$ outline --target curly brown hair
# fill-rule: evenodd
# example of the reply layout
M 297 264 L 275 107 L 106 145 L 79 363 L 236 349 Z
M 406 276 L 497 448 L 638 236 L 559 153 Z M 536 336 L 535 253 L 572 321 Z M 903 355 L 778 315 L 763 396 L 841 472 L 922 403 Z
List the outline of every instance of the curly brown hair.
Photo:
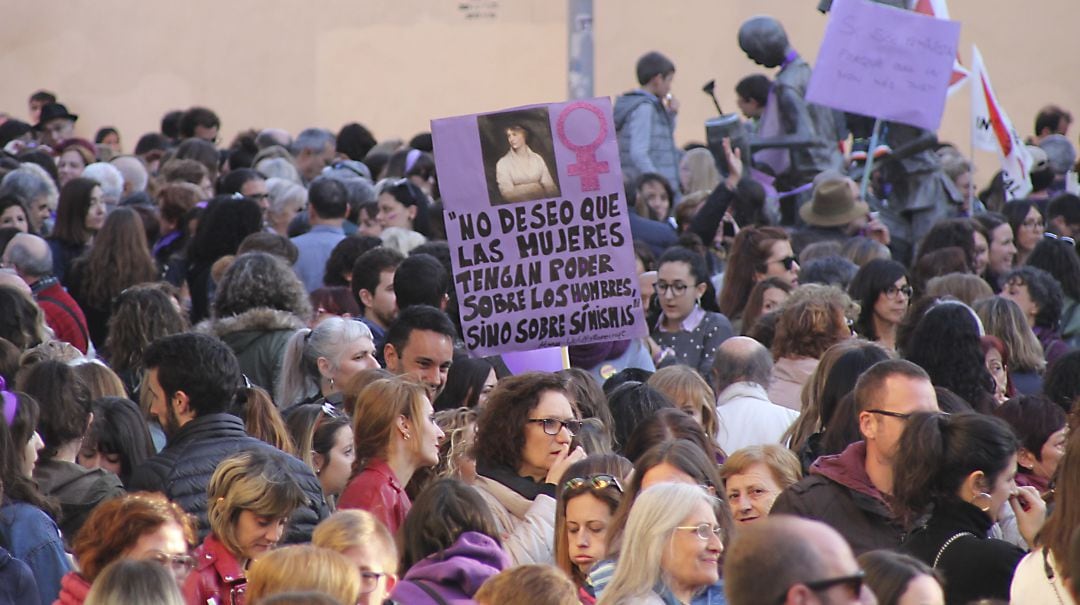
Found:
M 156 284 L 145 284 L 128 288 L 117 297 L 114 310 L 109 320 L 106 348 L 110 353 L 109 362 L 116 372 L 132 371 L 137 372 L 143 368 L 143 352 L 150 343 L 161 337 L 184 332 L 188 327 L 187 320 L 164 289 Z
M 517 471 L 522 462 L 522 454 L 525 444 L 525 429 L 529 414 L 538 405 L 543 392 L 554 391 L 566 395 L 567 391 L 565 380 L 557 374 L 542 372 L 528 372 L 500 380 L 498 384 L 490 393 L 486 404 L 478 416 L 473 452 L 474 457 L 480 464 L 501 466 Z
M 91 584 L 109 563 L 120 558 L 122 553 L 133 546 L 144 535 L 155 531 L 165 524 L 173 521 L 181 527 L 186 543 L 192 548 L 196 543 L 196 522 L 180 506 L 170 501 L 161 494 L 141 492 L 129 494 L 107 500 L 94 509 L 76 536 L 72 545 L 83 577 Z
M 839 287 L 808 284 L 796 289 L 781 312 L 771 350 L 775 359 L 802 357 L 819 358 L 828 348 L 851 335 L 848 319 L 858 314 L 858 307 Z
M 108 308 L 115 297 L 130 286 L 155 280 L 158 275 L 157 268 L 146 241 L 145 231 L 139 214 L 130 208 L 120 207 L 110 213 L 88 253 L 74 262 L 71 273 L 80 272 L 83 278 L 79 281 L 78 297 L 97 308 Z
M 290 312 L 306 321 L 312 316 L 311 305 L 305 288 L 291 268 L 279 257 L 263 252 L 248 252 L 237 257 L 218 284 L 217 293 L 213 301 L 213 314 L 216 319 L 238 315 L 254 308 L 263 307 Z

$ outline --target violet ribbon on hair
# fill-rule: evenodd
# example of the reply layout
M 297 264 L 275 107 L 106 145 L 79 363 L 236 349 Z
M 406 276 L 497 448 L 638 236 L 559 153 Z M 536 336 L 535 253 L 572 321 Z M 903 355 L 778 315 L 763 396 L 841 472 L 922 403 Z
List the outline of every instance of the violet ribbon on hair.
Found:
M 419 158 L 422 152 L 419 150 L 414 148 L 409 150 L 406 156 L 405 163 L 405 174 L 407 174 L 409 170 L 411 170 L 414 165 Z
M 6 382 L 4 378 L 0 376 L 0 394 L 3 400 L 3 414 L 6 424 L 10 427 L 13 423 L 18 406 L 18 400 L 15 394 L 7 390 L 6 386 Z

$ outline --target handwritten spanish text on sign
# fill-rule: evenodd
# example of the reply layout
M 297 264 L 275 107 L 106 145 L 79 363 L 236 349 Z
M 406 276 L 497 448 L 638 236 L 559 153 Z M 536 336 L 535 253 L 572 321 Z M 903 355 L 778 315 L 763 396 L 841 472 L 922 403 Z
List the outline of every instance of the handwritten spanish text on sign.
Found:
M 941 120 L 959 39 L 960 24 L 863 0 L 836 0 L 833 4 L 824 37 L 807 91 L 807 100 L 832 108 L 912 125 L 930 130 L 938 130 Z
M 630 230 L 609 99 L 600 99 L 528 107 L 431 121 L 433 141 L 465 344 L 475 354 L 482 355 L 634 338 L 647 334 L 638 289 Z

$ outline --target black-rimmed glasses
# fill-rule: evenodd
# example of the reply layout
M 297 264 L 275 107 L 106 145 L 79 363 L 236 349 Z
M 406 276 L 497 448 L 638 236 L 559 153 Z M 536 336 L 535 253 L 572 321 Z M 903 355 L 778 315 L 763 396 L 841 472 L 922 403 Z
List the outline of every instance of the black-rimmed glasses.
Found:
M 835 586 L 844 586 L 850 590 L 852 595 L 859 595 L 865 578 L 864 572 L 860 570 L 855 574 L 813 581 L 804 583 L 809 589 L 815 592 L 821 592 L 829 589 Z
M 579 489 L 587 485 L 592 489 L 602 490 L 610 486 L 615 487 L 618 492 L 622 493 L 623 489 L 617 478 L 608 474 L 597 474 L 586 477 L 576 477 L 564 482 L 563 486 L 564 490 L 574 490 Z
M 666 295 L 670 291 L 675 296 L 680 296 L 686 292 L 690 285 L 681 282 L 669 283 L 661 281 L 657 281 L 655 284 L 656 291 L 662 296 Z
M 897 288 L 895 285 L 890 285 L 882 291 L 887 297 L 895 299 L 898 294 L 903 294 L 906 298 L 911 299 L 913 292 L 913 288 L 909 285 L 905 285 Z
M 538 419 L 528 419 L 527 423 L 536 423 L 541 424 L 544 433 L 550 436 L 556 436 L 562 428 L 566 428 L 571 437 L 581 430 L 582 423 L 580 420 L 574 419 L 565 420 L 553 418 L 540 418 Z
M 887 410 L 877 409 L 870 409 L 865 411 L 869 413 L 895 418 L 906 421 L 910 418 L 912 414 L 901 413 Z

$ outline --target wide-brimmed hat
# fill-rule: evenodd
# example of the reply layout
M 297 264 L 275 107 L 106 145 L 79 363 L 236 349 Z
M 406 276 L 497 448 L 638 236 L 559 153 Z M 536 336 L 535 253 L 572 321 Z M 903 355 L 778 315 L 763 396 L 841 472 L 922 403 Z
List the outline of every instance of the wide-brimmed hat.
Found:
M 848 179 L 828 179 L 820 182 L 815 186 L 813 196 L 810 202 L 803 205 L 800 209 L 800 215 L 804 222 L 811 225 L 823 227 L 831 227 L 845 225 L 869 213 L 869 206 L 864 202 L 857 200 Z
M 39 130 L 47 123 L 52 120 L 59 118 L 69 119 L 73 122 L 78 120 L 78 116 L 69 112 L 67 108 L 63 104 L 55 103 L 50 103 L 43 106 L 41 110 L 39 122 L 34 127 L 35 130 Z

